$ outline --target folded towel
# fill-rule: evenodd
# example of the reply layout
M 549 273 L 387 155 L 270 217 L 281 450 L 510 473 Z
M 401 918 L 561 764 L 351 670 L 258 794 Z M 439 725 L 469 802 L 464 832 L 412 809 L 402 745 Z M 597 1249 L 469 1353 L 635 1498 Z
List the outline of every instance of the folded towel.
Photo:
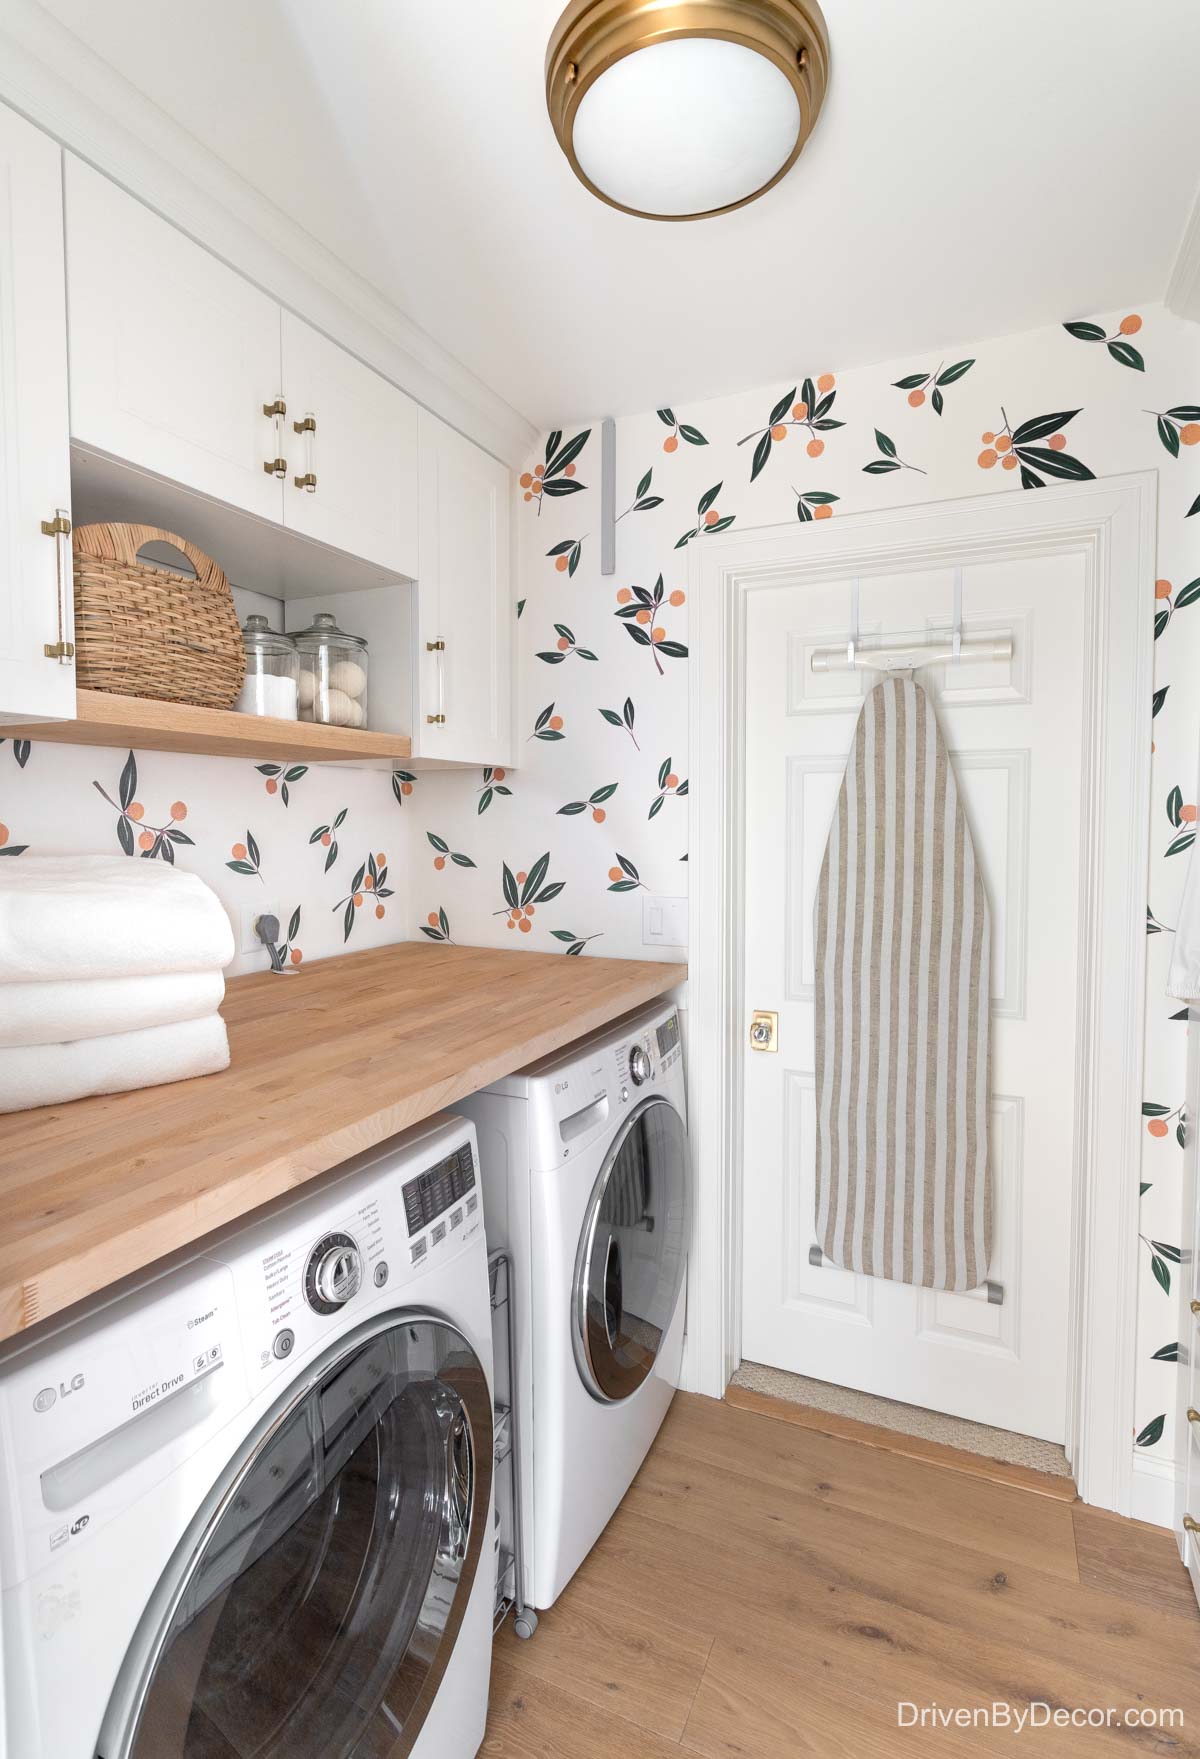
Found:
M 140 1030 L 215 1014 L 224 996 L 224 978 L 220 971 L 36 982 L 0 983 L 0 1048 L 54 1044 Z
M 218 1013 L 205 1018 L 67 1043 L 0 1049 L 0 1113 L 65 1102 L 95 1094 L 126 1091 L 212 1073 L 229 1066 L 229 1051 L 225 1023 Z
M 86 979 L 214 970 L 226 966 L 235 954 L 231 924 L 216 894 L 196 876 L 163 863 L 119 856 L 25 856 L 0 866 L 0 981 Z

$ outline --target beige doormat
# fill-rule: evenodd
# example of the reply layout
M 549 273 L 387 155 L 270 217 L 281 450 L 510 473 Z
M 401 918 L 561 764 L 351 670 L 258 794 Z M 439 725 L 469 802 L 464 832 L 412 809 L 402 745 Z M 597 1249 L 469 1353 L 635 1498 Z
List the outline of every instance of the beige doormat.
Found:
M 974 1453 L 989 1458 L 1070 1479 L 1071 1471 L 1063 1447 L 1049 1442 L 872 1395 L 744 1360 L 733 1377 L 733 1384 L 783 1400 Z

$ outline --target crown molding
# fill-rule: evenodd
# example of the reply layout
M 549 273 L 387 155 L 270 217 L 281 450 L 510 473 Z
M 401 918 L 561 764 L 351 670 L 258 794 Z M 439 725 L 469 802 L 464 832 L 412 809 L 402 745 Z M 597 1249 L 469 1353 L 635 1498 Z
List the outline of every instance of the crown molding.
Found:
M 467 437 L 510 466 L 523 462 L 538 441 L 535 427 L 374 288 L 217 157 L 32 0 L 5 0 L 0 27 L 0 99 L 287 307 Z
M 1164 296 L 1165 306 L 1176 315 L 1200 322 L 1200 192 L 1198 192 L 1185 226 Z

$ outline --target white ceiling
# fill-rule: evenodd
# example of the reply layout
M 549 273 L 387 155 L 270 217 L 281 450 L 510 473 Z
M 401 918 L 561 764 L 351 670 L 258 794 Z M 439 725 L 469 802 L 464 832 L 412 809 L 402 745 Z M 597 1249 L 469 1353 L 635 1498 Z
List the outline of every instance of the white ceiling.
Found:
M 562 0 L 353 0 L 213 0 L 187 9 L 149 0 L 43 0 L 48 11 L 372 284 L 538 426 L 698 399 L 757 384 L 790 369 L 835 370 L 1161 297 L 1200 174 L 1200 153 L 1191 124 L 1200 51 L 1200 9 L 1190 0 L 1010 0 L 986 7 L 952 0 L 826 0 L 833 82 L 815 135 L 788 178 L 761 201 L 730 215 L 691 224 L 657 224 L 625 217 L 594 200 L 573 177 L 552 136 L 543 98 L 543 50 Z

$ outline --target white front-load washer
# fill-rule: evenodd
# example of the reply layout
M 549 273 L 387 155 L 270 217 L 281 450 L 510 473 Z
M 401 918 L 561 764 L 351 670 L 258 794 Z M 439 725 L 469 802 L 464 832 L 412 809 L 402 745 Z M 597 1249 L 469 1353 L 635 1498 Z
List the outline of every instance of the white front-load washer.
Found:
M 4 1351 L 0 1361 L 0 1611 L 3 1754 L 12 1759 L 468 1759 L 481 1743 L 486 1715 L 493 1609 L 491 1315 L 473 1126 L 443 1115 L 366 1153 L 304 1191 L 210 1237 L 160 1270 Z
M 663 1419 L 678 1383 L 684 1334 L 685 1283 L 692 1203 L 680 1015 L 675 1005 L 660 1004 L 625 1018 L 460 1104 L 478 1131 L 488 1244 L 512 1256 L 516 1378 L 513 1400 L 520 1444 L 521 1530 L 526 1598 L 534 1607 L 550 1607 L 595 1542 L 633 1479 Z

